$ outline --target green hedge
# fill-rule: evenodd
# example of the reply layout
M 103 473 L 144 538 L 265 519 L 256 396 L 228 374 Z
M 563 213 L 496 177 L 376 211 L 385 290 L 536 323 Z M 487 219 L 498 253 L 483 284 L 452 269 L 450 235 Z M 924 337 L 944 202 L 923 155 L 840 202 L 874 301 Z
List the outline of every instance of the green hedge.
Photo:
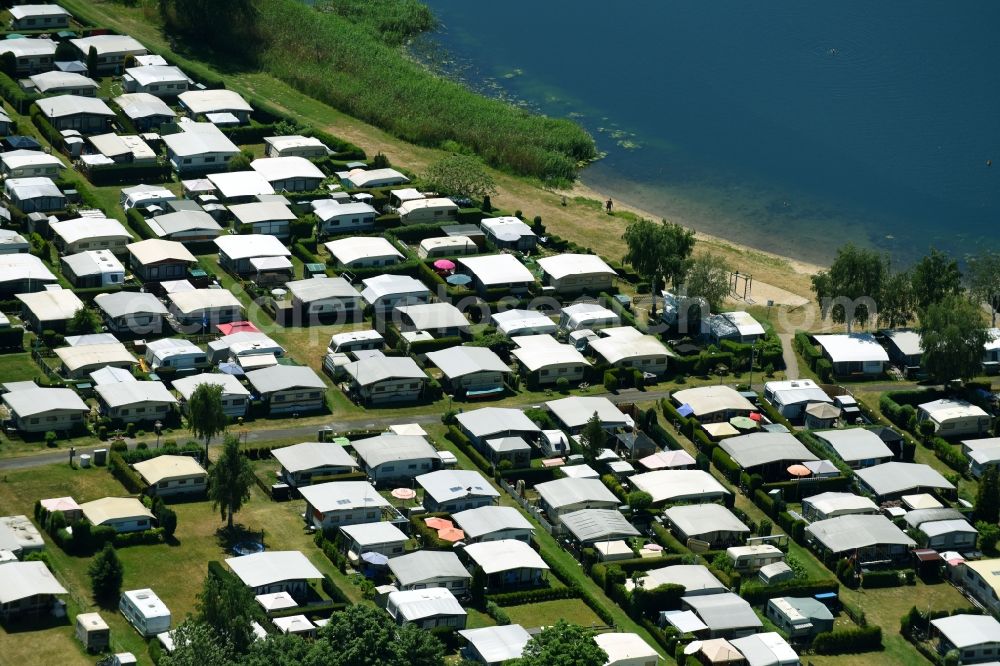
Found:
M 785 501 L 795 502 L 800 500 L 799 493 L 802 492 L 805 496 L 809 496 L 831 491 L 844 491 L 848 489 L 851 480 L 843 475 L 834 477 L 822 477 L 810 479 L 806 481 L 787 481 L 767 483 L 761 487 L 765 492 L 779 488 Z
M 445 437 L 459 448 L 464 453 L 484 472 L 489 476 L 493 476 L 493 467 L 489 461 L 476 450 L 469 439 L 455 426 L 449 426 Z
M 738 484 L 740 479 L 740 475 L 742 468 L 730 457 L 728 453 L 717 445 L 711 453 L 711 459 L 714 464 L 730 483 Z
M 96 186 L 105 186 L 137 182 L 148 183 L 163 183 L 172 181 L 172 172 L 169 163 L 145 165 L 137 165 L 129 163 L 87 168 L 84 173 L 90 182 Z
M 556 600 L 580 598 L 582 592 L 576 587 L 562 587 L 560 588 L 550 588 L 527 590 L 505 593 L 487 594 L 486 598 L 501 607 L 505 607 Z
M 299 258 L 304 263 L 325 263 L 305 246 L 305 245 L 302 241 L 298 241 L 293 244 L 291 248 L 293 255 Z
M 275 128 L 273 123 L 262 124 L 252 123 L 253 124 L 223 128 L 222 131 L 232 142 L 238 145 L 257 144 L 263 143 L 264 137 L 275 136 Z
M 690 550 L 681 542 L 665 527 L 657 523 L 653 523 L 651 527 L 658 543 L 671 552 L 681 554 L 689 554 Z
M 51 144 L 54 149 L 61 151 L 63 147 L 63 137 L 59 131 L 55 129 L 49 121 L 41 112 L 37 105 L 31 105 L 30 116 L 31 120 L 43 138 Z
M 438 535 L 438 531 L 432 528 L 426 524 L 425 519 L 433 517 L 448 517 L 448 513 L 423 513 L 425 514 L 414 515 L 410 517 L 410 521 L 414 535 L 420 535 L 424 549 L 435 550 L 453 550 L 454 544 L 443 540 Z
M 138 474 L 129 465 L 118 451 L 113 450 L 109 452 L 108 461 L 108 468 L 112 475 L 131 493 L 140 493 L 144 492 L 146 485 Z
M 21 87 L 14 79 L 4 73 L 0 73 L 0 94 L 7 103 L 11 105 L 18 114 L 23 115 L 28 114 L 31 107 L 41 96 L 27 93 Z
M 871 589 L 893 587 L 901 586 L 907 582 L 907 573 L 912 574 L 912 570 L 879 570 L 877 571 L 871 571 L 863 574 L 861 580 L 861 586 L 867 589 Z
M 419 340 L 406 343 L 406 351 L 410 354 L 415 355 L 424 354 L 462 345 L 462 338 L 457 336 L 451 336 L 427 340 Z
M 12 328 L 5 330 L 0 330 L 0 349 L 7 351 L 15 350 L 19 351 L 23 350 L 24 329 L 18 328 Z
M 931 444 L 936 456 L 943 462 L 952 469 L 962 474 L 966 474 L 969 470 L 970 464 L 968 457 L 962 451 L 959 447 L 939 437 L 936 437 L 931 440 Z
M 882 649 L 882 629 L 876 625 L 855 629 L 848 629 L 819 633 L 813 641 L 813 649 L 817 654 L 830 655 L 877 651 Z
M 752 605 L 764 604 L 771 598 L 784 596 L 803 597 L 812 597 L 818 594 L 833 592 L 839 592 L 839 583 L 835 580 L 792 580 L 768 585 L 755 581 L 745 581 L 740 589 L 739 595 Z
M 807 333 L 801 331 L 797 331 L 793 339 L 793 346 L 803 359 L 811 370 L 816 370 L 816 363 L 822 358 L 822 354 L 816 348 L 811 341 Z
M 527 486 L 534 486 L 540 483 L 551 481 L 558 478 L 556 472 L 557 468 L 552 468 L 539 467 L 535 468 L 506 469 L 499 472 L 497 476 L 509 481 L 523 480 Z

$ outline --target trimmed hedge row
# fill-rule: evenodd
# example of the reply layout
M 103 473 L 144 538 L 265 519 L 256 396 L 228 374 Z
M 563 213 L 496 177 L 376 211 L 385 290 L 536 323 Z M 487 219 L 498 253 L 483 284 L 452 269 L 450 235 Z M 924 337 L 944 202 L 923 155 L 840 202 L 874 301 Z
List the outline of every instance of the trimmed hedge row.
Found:
M 30 112 L 30 119 L 44 139 L 48 141 L 55 150 L 62 150 L 64 141 L 62 135 L 41 112 L 37 105 L 32 104 Z
M 913 582 L 912 578 L 913 574 L 913 570 L 880 570 L 878 571 L 871 571 L 863 574 L 861 578 L 861 588 L 870 589 L 896 587 Z
M 83 173 L 94 186 L 106 186 L 119 184 L 139 182 L 148 183 L 161 183 L 170 182 L 172 178 L 172 171 L 169 163 L 146 165 L 136 165 L 129 163 L 86 168 Z
M 740 588 L 739 595 L 752 605 L 762 604 L 775 597 L 785 596 L 802 597 L 812 597 L 819 594 L 839 591 L 839 583 L 835 580 L 791 580 L 770 585 L 754 581 L 746 581 Z
M 713 463 L 730 483 L 738 484 L 740 480 L 740 476 L 742 469 L 731 457 L 728 453 L 719 446 L 715 446 L 711 454 L 711 459 Z
M 442 540 L 438 535 L 438 531 L 427 525 L 425 521 L 427 518 L 438 517 L 447 517 L 448 513 L 425 513 L 417 515 L 410 516 L 410 522 L 415 536 L 420 534 L 424 549 L 433 550 L 453 550 L 455 544 Z
M 581 589 L 574 587 L 565 587 L 561 588 L 551 588 L 527 590 L 505 593 L 487 594 L 486 598 L 501 607 L 505 607 L 556 600 L 581 598 Z
M 0 72 L 0 96 L 11 105 L 18 114 L 23 115 L 29 114 L 30 106 L 42 96 L 26 93 L 14 79 L 4 73 Z
M 121 453 L 111 449 L 108 456 L 108 468 L 112 475 L 131 493 L 141 493 L 145 491 L 146 485 L 138 474 L 128 464 Z
M 877 626 L 869 626 L 861 628 L 824 632 L 817 635 L 813 642 L 813 649 L 817 654 L 832 655 L 876 651 L 882 650 L 882 628 Z
M 786 481 L 767 483 L 761 487 L 765 492 L 777 489 L 782 491 L 783 498 L 787 501 L 798 501 L 800 492 L 808 492 L 808 496 L 830 491 L 846 491 L 850 484 L 850 478 L 843 476 L 821 477 L 811 479 L 806 482 L 796 481 Z
M 493 474 L 493 466 L 474 447 L 469 439 L 455 426 L 449 426 L 445 437 L 459 448 L 464 453 L 485 473 L 491 477 Z

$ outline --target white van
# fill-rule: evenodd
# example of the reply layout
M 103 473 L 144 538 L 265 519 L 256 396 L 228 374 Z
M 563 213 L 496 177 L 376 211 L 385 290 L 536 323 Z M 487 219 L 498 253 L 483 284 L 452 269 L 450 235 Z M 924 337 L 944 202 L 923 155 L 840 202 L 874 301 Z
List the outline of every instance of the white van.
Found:
M 151 589 L 146 588 L 124 592 L 120 600 L 119 609 L 125 617 L 144 638 L 149 638 L 163 632 L 169 631 L 171 623 L 171 614 L 167 607 Z

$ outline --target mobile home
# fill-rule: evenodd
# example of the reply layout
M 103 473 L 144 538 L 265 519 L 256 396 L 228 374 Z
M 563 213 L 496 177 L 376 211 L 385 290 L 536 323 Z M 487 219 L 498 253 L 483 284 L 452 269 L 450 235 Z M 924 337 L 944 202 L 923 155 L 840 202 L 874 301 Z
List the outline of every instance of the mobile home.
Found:
M 145 639 L 170 630 L 171 615 L 169 610 L 152 589 L 148 588 L 123 592 L 118 609 L 132 625 Z

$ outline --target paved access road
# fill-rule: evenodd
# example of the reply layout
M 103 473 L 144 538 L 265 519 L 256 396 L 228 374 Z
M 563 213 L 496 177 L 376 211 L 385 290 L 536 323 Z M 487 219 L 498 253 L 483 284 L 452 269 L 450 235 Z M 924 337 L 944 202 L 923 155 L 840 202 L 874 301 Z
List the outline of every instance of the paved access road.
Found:
M 329 425 L 335 432 L 369 427 L 381 428 L 404 423 L 432 424 L 440 422 L 440 412 L 389 418 L 379 418 L 377 411 L 362 415 L 334 420 L 324 424 L 276 428 L 266 428 L 266 421 L 260 421 L 263 427 L 255 428 L 248 425 L 246 437 L 247 443 L 290 439 L 299 437 L 304 441 L 314 441 L 318 429 Z M 69 448 L 61 448 L 15 458 L 0 459 L 0 472 L 27 469 L 53 464 L 69 462 Z M 616 394 L 611 394 L 605 391 L 590 393 L 584 397 L 608 397 L 613 403 L 653 402 L 669 396 L 673 389 L 640 391 L 635 389 L 625 389 Z M 858 385 L 869 391 L 886 391 L 917 387 L 907 382 L 877 383 Z M 92 454 L 93 450 L 111 446 L 109 442 L 100 445 L 76 448 L 76 455 Z M 506 403 L 505 407 L 527 408 L 541 403 L 537 400 L 525 401 L 521 403 Z M 129 447 L 133 448 L 142 440 L 153 447 L 156 440 L 147 438 L 140 440 L 128 440 Z M 221 446 L 222 438 L 218 437 L 210 448 L 214 449 Z M 763 391 L 763 384 L 755 384 L 753 388 L 759 392 Z M 554 392 L 550 399 L 558 399 L 563 396 Z M 459 403 L 455 406 L 463 409 L 466 403 Z M 475 408 L 488 405 L 488 404 L 469 406 Z

